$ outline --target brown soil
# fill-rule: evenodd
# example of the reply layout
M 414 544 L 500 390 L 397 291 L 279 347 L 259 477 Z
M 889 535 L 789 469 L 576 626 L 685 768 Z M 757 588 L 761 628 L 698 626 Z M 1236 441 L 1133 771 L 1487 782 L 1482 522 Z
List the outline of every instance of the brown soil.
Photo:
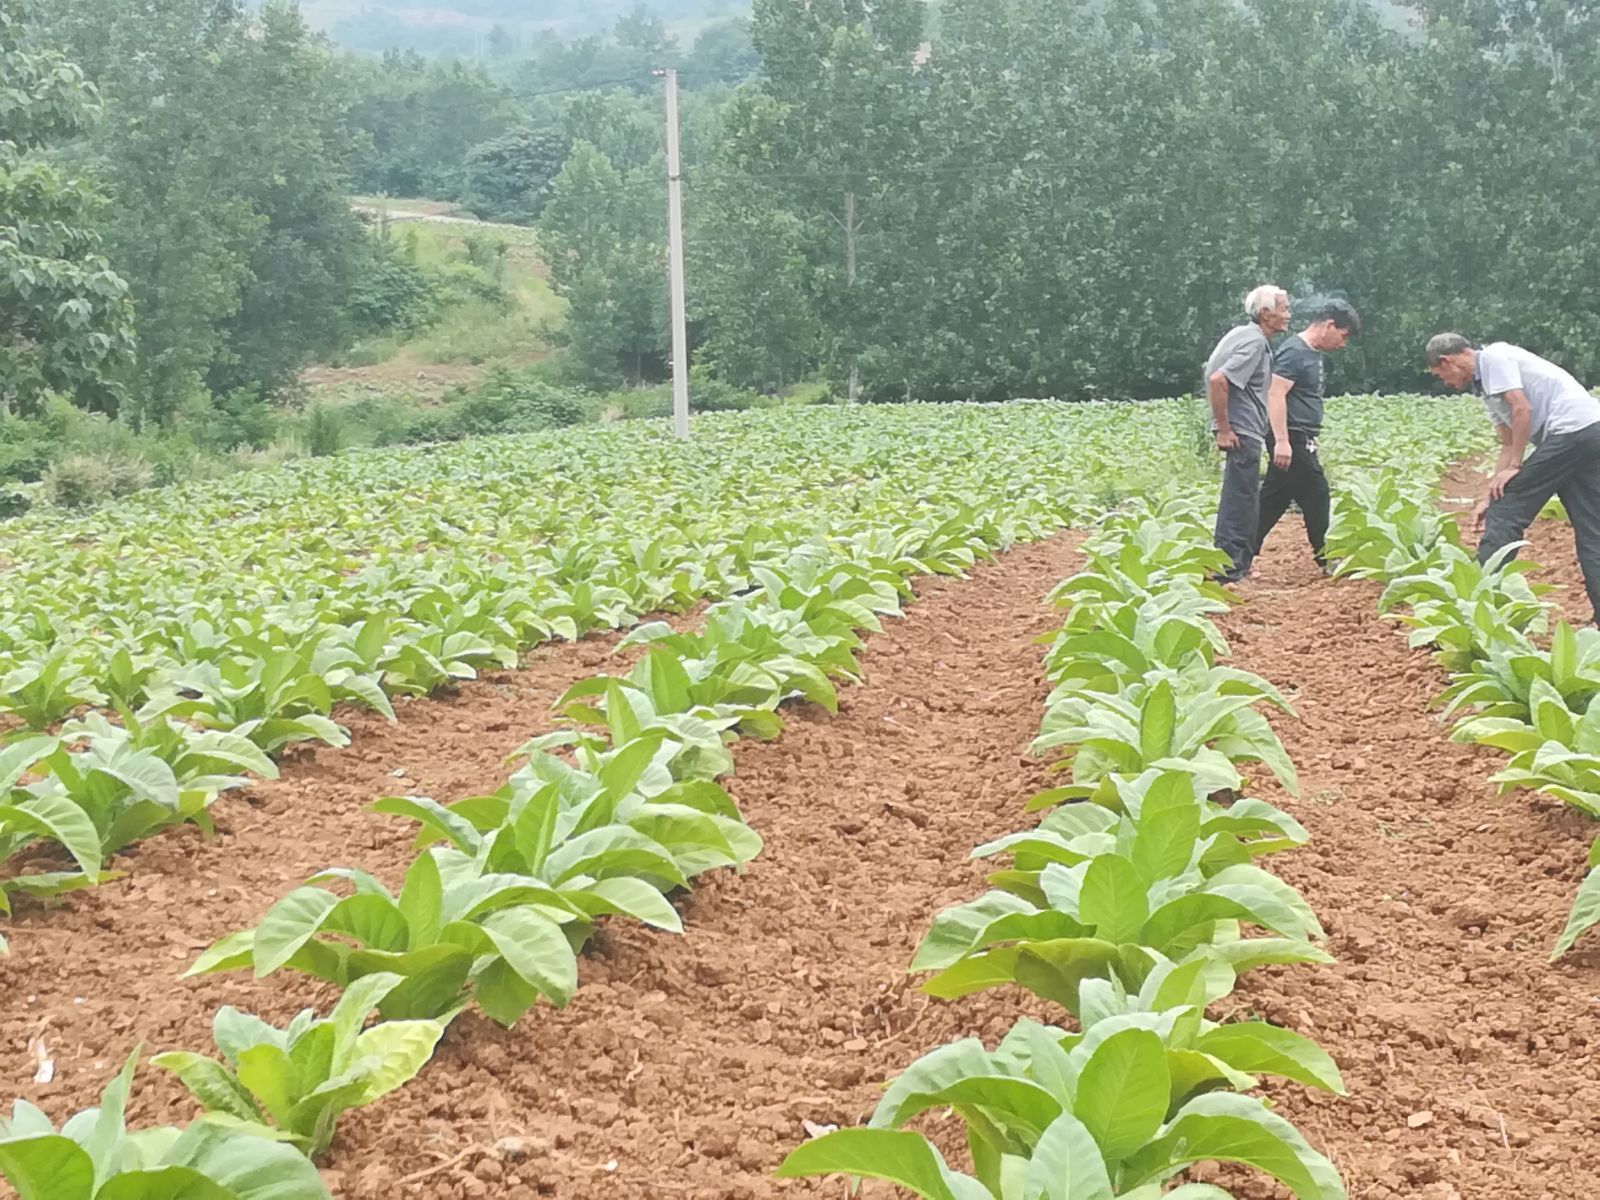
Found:
M 731 788 L 767 847 L 745 874 L 712 876 L 684 901 L 685 938 L 619 924 L 602 932 L 567 1011 L 538 1010 L 511 1032 L 466 1014 L 418 1081 L 342 1124 L 327 1177 L 340 1200 L 531 1196 L 745 1198 L 842 1194 L 838 1181 L 778 1183 L 770 1172 L 811 1124 L 853 1124 L 869 1113 L 881 1083 L 926 1049 L 967 1033 L 993 1040 L 1035 1004 L 1015 993 L 946 1004 L 922 999 L 903 969 L 933 913 L 984 886 L 970 846 L 1024 823 L 1020 805 L 1046 778 L 1026 753 L 1045 689 L 1033 636 L 1054 624 L 1039 597 L 1077 562 L 1061 537 L 978 567 L 970 581 L 922 581 L 919 602 L 865 651 L 866 685 L 845 691 L 839 716 L 797 709 L 777 742 L 741 745 Z M 1428 706 L 1443 674 L 1375 611 L 1377 585 L 1326 581 L 1313 571 L 1299 524 L 1287 520 L 1270 541 L 1243 607 L 1222 618 L 1239 666 L 1265 674 L 1292 696 L 1301 718 L 1274 720 L 1302 774 L 1299 800 L 1256 771 L 1258 793 L 1290 809 L 1312 830 L 1313 846 L 1274 863 L 1323 917 L 1337 965 L 1260 970 L 1244 983 L 1237 1006 L 1315 1036 L 1339 1061 L 1352 1095 L 1328 1098 L 1291 1085 L 1271 1088 L 1276 1104 L 1337 1162 L 1357 1200 L 1579 1200 L 1596 1194 L 1587 1148 L 1600 1128 L 1597 950 L 1545 962 L 1578 881 L 1592 822 L 1533 796 L 1494 797 L 1495 752 L 1452 745 Z M 311 869 L 334 862 L 364 865 L 393 881 L 408 854 L 403 826 L 361 811 L 370 798 L 402 787 L 452 799 L 501 782 L 500 757 L 542 726 L 556 688 L 599 665 L 603 646 L 576 647 L 451 702 L 409 704 L 400 728 L 362 722 L 350 751 L 310 753 L 226 818 L 231 830 L 213 844 L 179 833 L 141 848 L 130 880 L 15 921 L 13 959 L 0 961 L 5 1085 L 59 1115 L 91 1101 L 129 1046 L 205 1048 L 210 1011 L 227 1002 L 276 1018 L 328 997 L 302 978 L 174 980 L 187 960 L 214 937 L 246 924 Z M 186 1119 L 191 1109 L 156 1072 L 145 1073 L 134 1108 L 141 1118 Z M 1569 529 L 1541 522 L 1534 553 L 1556 580 L 1575 571 Z M 33 1085 L 26 1041 L 41 1028 L 59 1068 L 55 1084 Z M 1285 1195 L 1257 1178 L 1216 1171 L 1245 1200 Z
M 1597 954 L 1591 947 L 1553 966 L 1545 961 L 1576 890 L 1593 821 L 1528 794 L 1497 798 L 1487 780 L 1503 759 L 1496 751 L 1452 745 L 1429 705 L 1445 678 L 1425 652 L 1407 650 L 1401 632 L 1376 614 L 1377 584 L 1325 581 L 1313 570 L 1299 523 L 1284 522 L 1269 541 L 1257 576 L 1241 590 L 1250 602 L 1222 619 L 1238 666 L 1269 676 L 1289 694 L 1301 718 L 1273 720 L 1301 774 L 1301 798 L 1291 802 L 1258 771 L 1258 793 L 1291 809 L 1313 834 L 1311 848 L 1282 858 L 1274 867 L 1302 890 L 1329 930 L 1336 966 L 1257 971 L 1240 993 L 1253 1011 L 1317 1037 L 1342 1066 L 1351 1097 L 1342 1100 L 1279 1087 L 1280 1107 L 1338 1162 L 1353 1197 L 1497 1200 L 1581 1200 L 1597 1192 L 1590 1144 L 1600 1129 L 1600 1059 L 1596 1059 Z M 1557 575 L 1572 567 L 1572 543 L 1542 522 L 1534 555 Z
M 581 988 L 567 1011 L 541 1011 L 510 1032 L 470 1014 L 460 1020 L 425 1077 L 382 1108 L 352 1115 L 335 1148 L 341 1194 L 352 1198 L 498 1196 L 738 1198 L 839 1193 L 838 1182 L 777 1183 L 770 1172 L 805 1134 L 803 1123 L 852 1125 L 869 1113 L 882 1082 L 927 1048 L 970 1032 L 1002 1033 L 1016 1013 L 997 1004 L 991 1017 L 921 998 L 904 969 L 935 911 L 978 892 L 983 871 L 968 858 L 974 844 L 1020 825 L 1019 801 L 1044 783 L 1040 765 L 1025 756 L 1046 690 L 1034 637 L 1054 624 L 1041 597 L 1075 566 L 1070 539 L 1058 538 L 977 567 L 970 581 L 921 581 L 918 603 L 870 644 L 863 657 L 865 685 L 845 691 L 839 715 L 799 709 L 775 743 L 740 745 L 730 788 L 767 847 L 744 874 L 704 879 L 683 905 L 687 935 L 680 940 L 617 924 L 583 962 Z M 438 1163 L 449 1166 L 404 1188 L 397 1181 Z
M 177 978 L 198 953 L 219 936 L 255 923 L 269 904 L 321 868 L 398 861 L 409 841 L 405 824 L 364 810 L 382 795 L 420 793 L 451 799 L 496 789 L 506 780 L 505 758 L 533 735 L 553 728 L 551 705 L 570 684 L 599 670 L 620 670 L 614 634 L 538 648 L 517 671 L 492 672 L 445 698 L 396 701 L 397 723 L 358 709 L 337 714 L 353 738 L 348 749 L 292 747 L 281 764 L 281 778 L 222 797 L 212 809 L 219 835 L 208 841 L 192 826 L 169 831 L 118 855 L 111 865 L 127 877 L 47 906 L 23 901 L 5 929 L 12 953 L 0 960 L 0 1094 L 23 1095 L 60 1117 L 91 1102 L 136 1041 L 150 1051 L 175 1048 L 210 1050 L 210 1013 L 225 1003 L 279 1019 L 328 997 L 312 979 L 288 975 L 255 983 L 245 974 L 181 981 Z M 188 1109 L 155 1069 L 145 1069 L 133 1109 L 139 1116 L 187 1119 Z M 30 1039 L 41 1037 L 56 1071 L 52 1084 L 35 1085 Z M 696 617 L 670 618 L 681 626 Z
M 382 394 L 405 390 L 423 400 L 437 400 L 452 389 L 477 383 L 487 372 L 487 368 L 480 364 L 460 363 L 447 364 L 425 363 L 401 356 L 384 362 L 360 367 L 311 366 L 301 372 L 300 383 L 314 392 L 351 391 L 361 390 Z
M 729 1197 L 837 1193 L 837 1184 L 778 1184 L 769 1174 L 810 1122 L 852 1124 L 868 1114 L 882 1082 L 927 1048 L 970 1032 L 998 1037 L 1017 1015 L 1014 1005 L 931 1005 L 904 970 L 933 913 L 980 890 L 983 870 L 968 859 L 972 845 L 1021 824 L 1020 802 L 1046 779 L 1024 750 L 1036 730 L 1045 687 L 1034 637 L 1055 623 L 1042 595 L 1076 563 L 1066 537 L 1013 551 L 974 570 L 970 581 L 920 580 L 918 601 L 864 652 L 865 686 L 845 690 L 839 716 L 799 708 L 777 742 L 741 745 L 731 789 L 767 847 L 745 874 L 708 877 L 683 903 L 687 937 L 667 937 L 622 924 L 604 931 L 582 963 L 580 992 L 565 1012 L 542 1008 L 508 1032 L 471 1013 L 458 1020 L 421 1079 L 369 1110 L 346 1117 L 330 1157 L 329 1181 L 340 1198 L 562 1195 Z M 132 878 L 15 921 L 12 959 L 0 961 L 5 1088 L 39 1102 L 57 1117 L 91 1102 L 129 1047 L 206 1049 L 211 1011 L 226 1002 L 280 1021 L 304 1004 L 328 1004 L 328 992 L 300 976 L 175 978 L 214 937 L 254 922 L 270 902 L 324 864 L 363 865 L 394 883 L 408 855 L 406 825 L 363 812 L 371 798 L 404 788 L 451 799 L 499 785 L 502 757 L 542 725 L 557 688 L 600 665 L 598 646 L 577 648 L 500 685 L 468 689 L 457 703 L 412 703 L 397 730 L 380 721 L 357 722 L 350 750 L 310 752 L 222 818 L 228 830 L 213 844 L 185 832 L 151 840 L 125 863 Z M 190 1104 L 158 1071 L 143 1072 L 132 1111 L 140 1119 L 187 1120 Z M 27 1041 L 42 1031 L 57 1068 L 54 1084 L 34 1085 Z

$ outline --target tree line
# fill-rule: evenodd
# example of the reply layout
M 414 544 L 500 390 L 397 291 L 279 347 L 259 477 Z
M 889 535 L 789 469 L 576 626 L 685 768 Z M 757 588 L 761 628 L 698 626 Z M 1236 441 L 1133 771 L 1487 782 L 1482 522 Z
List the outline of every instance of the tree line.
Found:
M 761 386 L 820 370 L 842 380 L 854 365 L 872 397 L 1156 396 L 1194 389 L 1200 360 L 1253 284 L 1272 280 L 1297 295 L 1344 294 L 1362 311 L 1368 331 L 1339 363 L 1339 387 L 1412 390 L 1422 385 L 1421 340 L 1444 327 L 1527 342 L 1600 383 L 1600 27 L 1600 9 L 1545 0 L 1420 0 L 1401 21 L 1361 0 L 1097 0 L 1065 6 L 1050 0 L 944 0 L 932 35 L 917 0 L 756 0 L 754 33 L 764 72 L 725 104 L 690 206 L 696 216 L 693 285 L 701 356 L 740 383 Z
M 284 2 L 249 12 L 235 0 L 58 0 L 33 8 L 10 2 L 0 23 L 0 311 L 0 399 L 23 410 L 50 392 L 145 425 L 246 410 L 292 388 L 299 371 L 374 326 L 410 318 L 419 281 L 350 211 L 351 191 L 453 199 L 486 217 L 535 224 L 553 284 L 568 302 L 563 378 L 595 387 L 659 378 L 667 369 L 660 105 L 651 63 L 683 67 L 691 329 L 701 379 L 768 391 L 819 378 L 868 400 L 1165 395 L 1194 389 L 1200 360 L 1252 284 L 1272 280 L 1300 296 L 1344 294 L 1363 312 L 1367 332 L 1336 364 L 1341 389 L 1412 389 L 1424 383 L 1416 347 L 1441 327 L 1526 342 L 1590 379 L 1600 379 L 1599 19 L 1592 8 L 1546 0 L 1424 0 L 1406 9 L 1347 0 L 957 0 L 756 0 L 753 11 L 679 47 L 645 8 L 626 13 L 604 37 L 546 46 L 481 67 L 395 52 L 376 60 L 338 54 Z

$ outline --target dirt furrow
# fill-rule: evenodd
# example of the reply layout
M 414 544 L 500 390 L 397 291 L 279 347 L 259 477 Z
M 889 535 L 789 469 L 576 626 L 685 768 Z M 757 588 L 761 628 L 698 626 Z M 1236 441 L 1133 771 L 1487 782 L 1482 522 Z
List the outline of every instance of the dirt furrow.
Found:
M 855 1123 L 869 1113 L 882 1082 L 927 1048 L 964 1033 L 1000 1033 L 1016 1013 L 926 1002 L 904 971 L 934 911 L 979 891 L 983 872 L 968 856 L 975 843 L 1022 824 L 1021 801 L 1045 782 L 1040 766 L 1025 756 L 1045 691 L 1036 637 L 1056 620 L 1041 598 L 1075 563 L 1071 538 L 1011 550 L 964 581 L 922 580 L 917 604 L 868 644 L 863 685 L 845 690 L 839 715 L 796 709 L 780 740 L 739 745 L 731 789 L 767 847 L 745 873 L 708 876 L 684 903 L 685 937 L 669 937 L 621 923 L 606 929 L 582 963 L 578 996 L 562 1013 L 542 1009 L 508 1032 L 471 1013 L 458 1020 L 423 1077 L 382 1104 L 348 1119 L 332 1154 L 335 1194 L 350 1200 L 411 1197 L 716 1198 L 838 1194 L 838 1183 L 779 1183 L 770 1172 L 812 1124 Z
M 405 824 L 365 811 L 373 800 L 389 794 L 422 793 L 454 798 L 496 789 L 507 777 L 503 759 L 533 735 L 554 727 L 551 705 L 572 682 L 619 663 L 610 651 L 620 635 L 610 634 L 568 644 L 551 643 L 528 654 L 519 670 L 490 673 L 447 697 L 398 701 L 396 723 L 360 710 L 339 713 L 353 740 L 345 749 L 294 747 L 281 763 L 281 778 L 222 797 L 212 809 L 219 836 L 208 840 L 193 826 L 168 831 L 134 846 L 110 864 L 126 877 L 69 897 L 58 905 L 21 904 L 5 929 L 12 953 L 0 959 L 0 1094 L 25 1096 L 59 1118 L 92 1102 L 131 1048 L 210 1050 L 210 1014 L 225 1003 L 278 1020 L 328 996 L 313 979 L 288 975 L 255 983 L 245 974 L 184 981 L 177 976 L 215 938 L 255 923 L 272 902 L 317 870 L 336 865 L 367 866 L 406 855 L 410 839 Z M 154 1068 L 141 1071 L 132 1112 L 139 1118 L 184 1119 L 189 1112 L 183 1093 Z M 34 1039 L 39 1039 L 55 1071 L 51 1083 L 35 1083 Z
M 1313 570 L 1299 524 L 1285 521 L 1269 541 L 1255 578 L 1241 589 L 1249 603 L 1222 618 L 1236 665 L 1263 674 L 1287 691 L 1300 719 L 1273 719 L 1301 775 L 1301 797 L 1292 801 L 1258 771 L 1257 793 L 1291 810 L 1312 832 L 1313 844 L 1274 865 L 1308 897 L 1329 930 L 1336 966 L 1257 971 L 1245 983 L 1239 998 L 1254 1012 L 1316 1036 L 1341 1064 L 1352 1095 L 1342 1100 L 1279 1087 L 1282 1109 L 1340 1164 L 1353 1197 L 1437 1200 L 1579 1200 L 1596 1194 L 1591 1145 L 1600 1128 L 1600 1068 L 1595 1021 L 1600 1015 L 1600 956 L 1590 949 L 1554 965 L 1545 962 L 1577 884 L 1593 822 L 1527 794 L 1498 798 L 1488 780 L 1503 758 L 1493 751 L 1453 745 L 1428 702 L 1445 684 L 1441 670 L 1376 611 L 1377 584 L 1325 581 Z M 1536 556 L 1558 574 L 1569 567 L 1571 533 L 1540 528 Z

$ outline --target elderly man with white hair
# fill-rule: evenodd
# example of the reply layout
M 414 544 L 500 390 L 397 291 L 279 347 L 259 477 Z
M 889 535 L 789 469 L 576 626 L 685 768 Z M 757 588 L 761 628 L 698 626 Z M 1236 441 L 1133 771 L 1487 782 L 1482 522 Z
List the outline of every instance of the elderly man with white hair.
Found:
M 1504 547 L 1521 540 L 1527 528 L 1552 496 L 1559 496 L 1570 518 L 1588 597 L 1595 617 L 1600 617 L 1600 401 L 1565 369 L 1523 348 L 1502 342 L 1477 347 L 1459 332 L 1436 334 L 1425 346 L 1428 369 L 1450 388 L 1479 395 L 1499 438 L 1500 452 L 1486 495 L 1476 506 L 1471 517 L 1471 531 L 1480 534 L 1476 557 L 1483 563 Z M 1524 458 L 1530 444 L 1535 450 Z
M 1265 284 L 1251 291 L 1244 302 L 1249 323 L 1233 328 L 1220 340 L 1206 364 L 1205 373 L 1212 428 L 1218 447 L 1226 456 L 1214 535 L 1215 544 L 1230 557 L 1231 567 L 1218 578 L 1223 582 L 1237 582 L 1249 572 L 1257 541 L 1262 456 L 1269 429 L 1268 398 L 1272 372 L 1271 337 L 1286 330 L 1290 319 L 1289 296 L 1281 287 Z

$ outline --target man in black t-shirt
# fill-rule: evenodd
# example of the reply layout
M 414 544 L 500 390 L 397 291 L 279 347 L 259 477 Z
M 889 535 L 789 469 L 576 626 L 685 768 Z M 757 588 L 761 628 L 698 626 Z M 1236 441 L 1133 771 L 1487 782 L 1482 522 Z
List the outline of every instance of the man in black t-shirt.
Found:
M 1317 310 L 1305 331 L 1282 340 L 1274 350 L 1269 398 L 1269 467 L 1261 487 L 1256 552 L 1258 556 L 1266 537 L 1293 501 L 1298 504 L 1305 521 L 1307 536 L 1319 567 L 1328 572 L 1323 549 L 1330 517 L 1330 494 L 1318 453 L 1317 439 L 1323 424 L 1323 353 L 1343 348 L 1350 336 L 1360 332 L 1360 320 L 1353 307 L 1341 300 L 1331 300 Z

